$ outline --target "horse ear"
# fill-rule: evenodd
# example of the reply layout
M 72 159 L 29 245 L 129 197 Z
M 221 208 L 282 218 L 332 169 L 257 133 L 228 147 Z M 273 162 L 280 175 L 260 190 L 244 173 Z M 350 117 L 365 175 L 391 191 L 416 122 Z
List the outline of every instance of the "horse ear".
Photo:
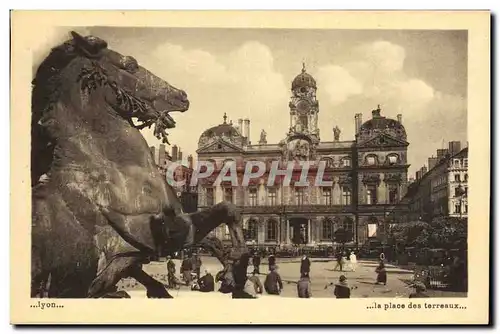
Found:
M 107 42 L 97 37 L 91 36 L 84 37 L 74 31 L 70 31 L 76 46 L 88 56 L 94 58 L 99 57 L 102 51 L 107 48 Z

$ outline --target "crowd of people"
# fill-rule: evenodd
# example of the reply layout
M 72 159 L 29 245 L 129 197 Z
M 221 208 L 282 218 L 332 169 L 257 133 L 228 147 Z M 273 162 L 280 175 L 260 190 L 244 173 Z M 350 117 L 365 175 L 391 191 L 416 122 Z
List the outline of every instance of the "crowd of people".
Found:
M 179 289 L 181 285 L 186 285 L 194 291 L 207 292 L 215 291 L 216 281 L 222 281 L 222 277 L 214 277 L 208 270 L 204 270 L 204 275 L 200 276 L 202 261 L 197 253 L 193 253 L 183 257 L 180 268 L 180 274 L 182 281 L 177 278 L 175 264 L 171 257 L 167 257 L 167 274 L 168 282 L 167 287 L 171 289 Z M 268 255 L 268 270 L 263 283 L 260 278 L 262 259 L 261 255 L 256 252 L 252 257 L 253 270 L 247 279 L 244 289 L 244 298 L 255 298 L 265 293 L 269 295 L 280 295 L 284 287 L 283 281 L 279 273 L 275 254 Z M 311 279 L 311 261 L 305 253 L 300 260 L 299 278 L 296 282 L 297 298 L 312 298 Z M 336 264 L 333 270 L 343 272 L 355 272 L 357 268 L 357 258 L 354 251 L 339 251 L 336 255 Z M 339 277 L 337 282 L 327 283 L 325 287 L 333 286 L 333 295 L 339 299 L 351 298 L 351 290 L 358 288 L 349 284 L 346 276 L 342 273 Z M 376 276 L 376 284 L 387 285 L 387 271 L 385 263 L 385 255 L 381 253 L 379 259 L 379 263 L 375 270 Z M 424 292 L 427 288 L 420 282 L 416 282 L 411 286 L 416 290 L 408 297 L 413 298 L 423 298 L 427 296 Z M 221 285 L 218 291 L 224 293 L 231 292 L 231 287 Z

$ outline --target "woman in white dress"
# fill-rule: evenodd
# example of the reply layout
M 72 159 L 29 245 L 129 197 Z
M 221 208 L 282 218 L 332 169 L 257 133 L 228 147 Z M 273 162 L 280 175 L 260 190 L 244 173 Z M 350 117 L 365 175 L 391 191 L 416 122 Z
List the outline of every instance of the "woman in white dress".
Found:
M 350 260 L 351 269 L 353 272 L 356 271 L 357 263 L 357 259 L 355 253 L 351 251 L 349 258 Z

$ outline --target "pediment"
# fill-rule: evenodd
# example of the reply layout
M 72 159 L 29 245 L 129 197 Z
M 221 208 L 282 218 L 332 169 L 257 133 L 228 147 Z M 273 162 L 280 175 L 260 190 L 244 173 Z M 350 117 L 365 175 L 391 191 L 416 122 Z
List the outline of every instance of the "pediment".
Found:
M 358 143 L 358 147 L 385 147 L 402 146 L 406 146 L 409 144 L 405 140 L 401 140 L 393 137 L 386 134 L 380 134 L 375 137 L 369 139 L 359 144 Z
M 237 146 L 222 139 L 219 139 L 204 146 L 200 148 L 195 152 L 200 153 L 206 153 L 227 152 L 242 152 L 243 150 L 242 148 Z

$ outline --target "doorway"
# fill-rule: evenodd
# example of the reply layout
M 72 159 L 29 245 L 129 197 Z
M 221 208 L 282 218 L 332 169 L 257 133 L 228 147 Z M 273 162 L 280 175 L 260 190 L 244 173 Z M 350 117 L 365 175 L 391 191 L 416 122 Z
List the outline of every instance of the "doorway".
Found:
M 309 220 L 305 218 L 292 218 L 289 220 L 290 236 L 290 241 L 294 244 L 306 244 L 310 243 L 309 236 Z

